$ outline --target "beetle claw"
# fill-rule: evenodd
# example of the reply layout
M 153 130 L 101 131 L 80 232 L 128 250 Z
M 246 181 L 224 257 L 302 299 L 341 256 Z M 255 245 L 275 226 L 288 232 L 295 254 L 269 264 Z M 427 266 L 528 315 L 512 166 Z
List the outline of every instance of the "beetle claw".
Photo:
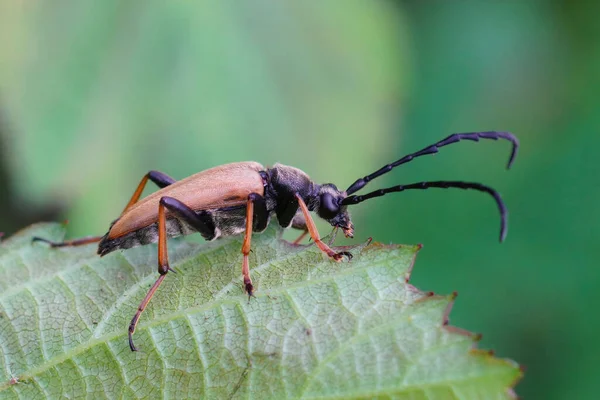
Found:
M 245 291 L 247 292 L 248 296 L 248 301 L 250 301 L 250 298 L 253 297 L 254 297 L 253 291 L 253 287 L 252 283 L 246 283 L 245 286 Z
M 353 256 L 350 252 L 342 251 L 344 252 L 339 252 L 334 254 L 332 257 L 335 261 L 341 261 L 344 256 L 346 256 L 349 262 L 353 257 Z

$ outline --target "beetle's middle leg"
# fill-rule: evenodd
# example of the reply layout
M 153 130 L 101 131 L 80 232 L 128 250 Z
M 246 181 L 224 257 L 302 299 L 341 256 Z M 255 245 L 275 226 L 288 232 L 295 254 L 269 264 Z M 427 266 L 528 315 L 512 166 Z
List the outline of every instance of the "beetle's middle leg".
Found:
M 242 272 L 245 291 L 251 296 L 253 295 L 253 286 L 249 269 L 249 256 L 251 248 L 251 237 L 253 231 L 262 231 L 265 229 L 268 222 L 268 213 L 264 197 L 256 193 L 250 193 L 248 196 L 246 210 L 246 227 L 241 251 L 243 256 L 242 267 Z
M 306 226 L 313 240 L 320 250 L 336 261 L 340 262 L 345 255 L 348 259 L 352 259 L 352 254 L 348 252 L 341 252 L 337 253 L 321 240 L 319 233 L 314 222 L 306 205 L 300 196 L 297 193 L 296 196 L 300 210 L 301 210 L 306 222 Z
M 132 338 L 141 315 L 169 271 L 173 271 L 169 266 L 167 250 L 167 245 L 166 218 L 165 214 L 167 210 L 193 227 L 207 240 L 214 238 L 215 232 L 215 228 L 214 223 L 208 212 L 204 211 L 197 213 L 180 201 L 174 198 L 165 196 L 161 198 L 159 203 L 158 220 L 158 271 L 160 275 L 145 297 L 140 304 L 136 313 L 132 319 L 128 331 L 130 347 L 132 351 L 137 351 Z

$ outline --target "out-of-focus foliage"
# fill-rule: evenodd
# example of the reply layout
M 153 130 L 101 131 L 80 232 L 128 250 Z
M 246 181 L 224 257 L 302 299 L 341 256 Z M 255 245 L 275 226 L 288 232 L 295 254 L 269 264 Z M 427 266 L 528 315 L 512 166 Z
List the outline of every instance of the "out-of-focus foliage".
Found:
M 503 169 L 509 146 L 503 143 L 465 143 L 446 148 L 438 156 L 418 160 L 369 184 L 373 188 L 428 179 L 479 180 L 500 190 L 511 212 L 507 242 L 497 245 L 498 218 L 492 202 L 483 194 L 455 191 L 408 192 L 369 201 L 353 209 L 357 240 L 371 236 L 381 241 L 425 244 L 414 279 L 417 285 L 445 293 L 457 290 L 461 296 L 452 321 L 471 330 L 485 333 L 482 344 L 525 365 L 529 370 L 516 392 L 526 398 L 590 398 L 595 392 L 595 369 L 600 352 L 596 339 L 600 326 L 598 317 L 600 269 L 591 261 L 599 258 L 600 166 L 594 155 L 599 147 L 600 26 L 596 21 L 600 5 L 594 2 L 540 1 L 448 1 L 208 2 L 65 2 L 4 2 L 0 3 L 0 111 L 2 119 L 1 175 L 2 182 L 0 231 L 13 231 L 21 218 L 56 204 L 64 208 L 72 236 L 103 233 L 126 202 L 143 173 L 156 168 L 178 178 L 213 165 L 250 159 L 266 163 L 280 161 L 302 168 L 318 181 L 332 181 L 343 186 L 410 151 L 416 150 L 452 132 L 495 129 L 512 131 L 521 138 L 522 149 L 511 172 Z

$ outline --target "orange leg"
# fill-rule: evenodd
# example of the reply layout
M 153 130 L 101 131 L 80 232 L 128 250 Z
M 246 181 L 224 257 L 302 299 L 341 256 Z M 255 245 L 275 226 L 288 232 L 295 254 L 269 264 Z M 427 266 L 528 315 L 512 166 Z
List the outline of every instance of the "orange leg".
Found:
M 145 309 L 153 296 L 165 278 L 168 271 L 174 271 L 169 267 L 167 249 L 167 242 L 165 209 L 165 205 L 162 199 L 160 200 L 158 212 L 158 271 L 160 275 L 140 304 L 137 311 L 131 321 L 128 332 L 129 344 L 132 351 L 138 351 L 133 342 L 133 335 L 140 317 L 142 313 Z
M 245 232 L 244 239 L 241 251 L 243 255 L 242 267 L 242 271 L 244 284 L 245 289 L 249 296 L 253 296 L 253 288 L 252 281 L 250 277 L 249 266 L 249 255 L 251 248 L 251 239 L 253 227 L 254 201 L 253 200 L 252 195 L 250 195 L 247 202 L 246 217 L 246 228 Z
M 313 240 L 319 248 L 322 251 L 330 257 L 339 262 L 342 260 L 343 256 L 347 256 L 350 260 L 352 257 L 351 253 L 347 252 L 343 252 L 337 253 L 322 241 L 319 234 L 315 224 L 306 205 L 302 199 L 297 193 L 295 195 L 298 201 L 298 204 L 305 218 L 307 228 Z
M 159 188 L 163 188 L 175 182 L 175 180 L 167 175 L 163 173 L 156 171 L 150 171 L 143 177 L 131 198 L 121 214 L 122 215 L 136 203 L 139 199 L 149 179 L 156 184 Z
M 300 235 L 293 243 L 293 244 L 297 245 L 303 240 L 305 236 L 309 233 L 308 230 L 304 230 Z
M 129 202 L 121 214 L 122 215 L 138 201 L 149 179 L 156 184 L 159 188 L 163 188 L 175 182 L 175 180 L 167 175 L 157 171 L 150 171 L 143 177 Z M 32 241 L 40 241 L 48 244 L 52 247 L 68 247 L 79 246 L 99 242 L 104 236 L 95 236 L 93 237 L 88 237 L 60 242 L 55 242 L 39 237 L 32 238 Z
M 126 206 L 123 210 L 121 214 L 122 215 L 136 203 L 139 199 L 147 183 L 148 179 L 148 174 L 146 174 L 142 179 L 139 184 L 132 196 L 130 200 Z
M 39 237 L 33 237 L 32 242 L 39 241 L 49 244 L 52 248 L 61 247 L 68 247 L 79 246 L 97 242 L 101 240 L 103 236 L 95 236 L 93 237 L 87 237 L 71 240 L 60 242 L 53 242 L 49 240 Z

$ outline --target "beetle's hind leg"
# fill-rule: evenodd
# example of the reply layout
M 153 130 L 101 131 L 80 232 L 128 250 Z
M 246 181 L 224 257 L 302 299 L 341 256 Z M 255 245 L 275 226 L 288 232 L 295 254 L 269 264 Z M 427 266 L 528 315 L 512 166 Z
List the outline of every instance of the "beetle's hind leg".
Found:
M 79 246 L 99 242 L 104 236 L 94 236 L 92 237 L 87 237 L 71 240 L 60 242 L 54 242 L 44 238 L 38 237 L 33 237 L 32 242 L 40 241 L 49 244 L 52 248 L 63 247 L 72 247 Z
M 160 285 L 169 271 L 174 271 L 170 268 L 168 260 L 167 245 L 166 218 L 165 213 L 167 209 L 170 212 L 187 223 L 199 232 L 207 240 L 214 238 L 215 232 L 215 226 L 209 213 L 202 211 L 197 213 L 182 202 L 172 197 L 162 197 L 159 203 L 158 220 L 158 271 L 160 275 L 145 297 L 140 304 L 136 313 L 132 319 L 128 331 L 129 343 L 132 351 L 138 351 L 133 342 L 133 335 L 140 317 Z
M 161 189 L 170 185 L 176 182 L 176 180 L 165 174 L 161 172 L 152 170 L 148 172 L 141 180 L 132 196 L 130 200 L 124 209 L 121 215 L 135 204 L 139 199 L 146 185 L 148 180 L 149 180 L 156 184 Z
M 121 214 L 121 215 L 135 204 L 139 199 L 148 181 L 149 180 L 156 184 L 159 188 L 163 188 L 176 182 L 176 180 L 163 173 L 156 171 L 149 171 L 141 180 L 127 205 Z M 33 237 L 31 242 L 40 241 L 49 244 L 52 248 L 61 247 L 71 247 L 84 245 L 99 242 L 102 240 L 103 236 L 92 236 L 60 242 L 55 242 L 39 237 Z

